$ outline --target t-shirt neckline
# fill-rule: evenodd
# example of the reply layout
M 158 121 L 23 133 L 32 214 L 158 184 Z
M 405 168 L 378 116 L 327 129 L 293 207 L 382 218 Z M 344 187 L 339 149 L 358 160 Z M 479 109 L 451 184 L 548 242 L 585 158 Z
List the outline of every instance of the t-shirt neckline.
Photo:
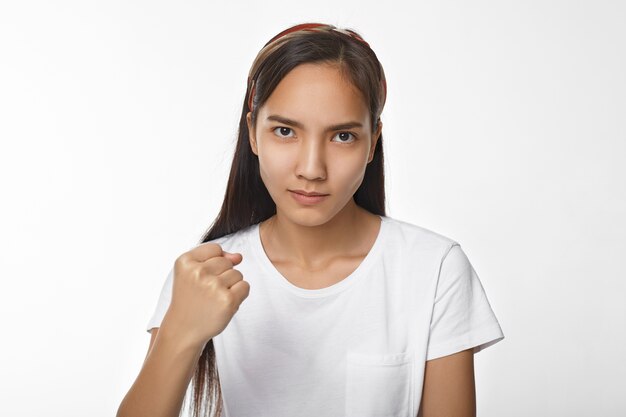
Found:
M 387 217 L 382 215 L 378 215 L 381 220 L 379 231 L 375 241 L 370 250 L 355 270 L 342 280 L 330 286 L 319 289 L 307 289 L 296 286 L 286 279 L 275 267 L 267 255 L 263 247 L 260 235 L 260 223 L 255 224 L 250 234 L 251 242 L 255 254 L 261 266 L 272 280 L 285 289 L 297 296 L 305 298 L 318 298 L 328 296 L 343 291 L 364 277 L 378 257 L 384 246 L 384 242 L 387 232 Z

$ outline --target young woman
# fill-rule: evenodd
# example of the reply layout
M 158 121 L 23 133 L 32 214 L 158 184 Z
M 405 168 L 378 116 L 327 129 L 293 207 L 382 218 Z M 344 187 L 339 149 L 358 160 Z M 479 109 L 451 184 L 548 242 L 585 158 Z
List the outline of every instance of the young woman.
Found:
M 450 416 L 475 416 L 473 354 L 504 338 L 476 272 L 457 242 L 425 228 L 385 216 L 385 202 L 381 113 L 387 96 L 384 70 L 369 45 L 354 31 L 313 23 L 290 27 L 272 38 L 258 54 L 250 70 L 235 152 L 222 209 L 200 244 L 177 258 L 165 281 L 155 312 L 146 327 L 152 335 L 144 366 L 120 406 L 117 417 L 178 416 L 185 398 L 191 398 L 193 415 L 297 417 Z M 193 396 L 185 395 L 191 381 Z

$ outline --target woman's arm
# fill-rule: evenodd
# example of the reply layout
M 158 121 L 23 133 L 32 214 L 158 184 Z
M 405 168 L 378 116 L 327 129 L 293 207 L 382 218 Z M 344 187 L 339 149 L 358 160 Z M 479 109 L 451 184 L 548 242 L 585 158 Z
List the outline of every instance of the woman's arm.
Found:
M 116 417 L 137 417 L 141 416 L 160 417 L 179 417 L 185 393 L 193 375 L 203 348 L 189 343 L 185 343 L 183 338 L 169 332 L 163 325 L 161 328 L 152 328 L 150 345 L 142 368 L 134 383 L 122 401 L 117 412 Z
M 473 352 L 472 348 L 451 355 L 427 361 L 425 367 L 424 384 L 420 409 L 417 417 L 476 417 L 476 407 Z

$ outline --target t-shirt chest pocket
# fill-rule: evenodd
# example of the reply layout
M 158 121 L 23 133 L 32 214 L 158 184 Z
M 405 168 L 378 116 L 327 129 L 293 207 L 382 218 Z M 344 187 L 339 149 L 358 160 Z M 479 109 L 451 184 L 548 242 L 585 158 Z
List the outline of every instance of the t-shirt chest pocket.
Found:
M 414 362 L 413 355 L 408 353 L 384 354 L 376 354 L 347 351 L 346 356 L 346 394 L 345 413 L 346 417 L 411 417 L 414 384 L 413 367 Z

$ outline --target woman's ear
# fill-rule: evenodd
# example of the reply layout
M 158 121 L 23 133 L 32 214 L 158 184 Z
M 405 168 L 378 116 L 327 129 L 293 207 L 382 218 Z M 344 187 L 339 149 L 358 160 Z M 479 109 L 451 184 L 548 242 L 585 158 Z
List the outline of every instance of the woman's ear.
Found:
M 251 118 L 252 116 L 252 112 L 248 112 L 246 116 L 248 131 L 249 140 L 251 148 L 254 154 L 258 156 L 258 151 L 255 133 Z

